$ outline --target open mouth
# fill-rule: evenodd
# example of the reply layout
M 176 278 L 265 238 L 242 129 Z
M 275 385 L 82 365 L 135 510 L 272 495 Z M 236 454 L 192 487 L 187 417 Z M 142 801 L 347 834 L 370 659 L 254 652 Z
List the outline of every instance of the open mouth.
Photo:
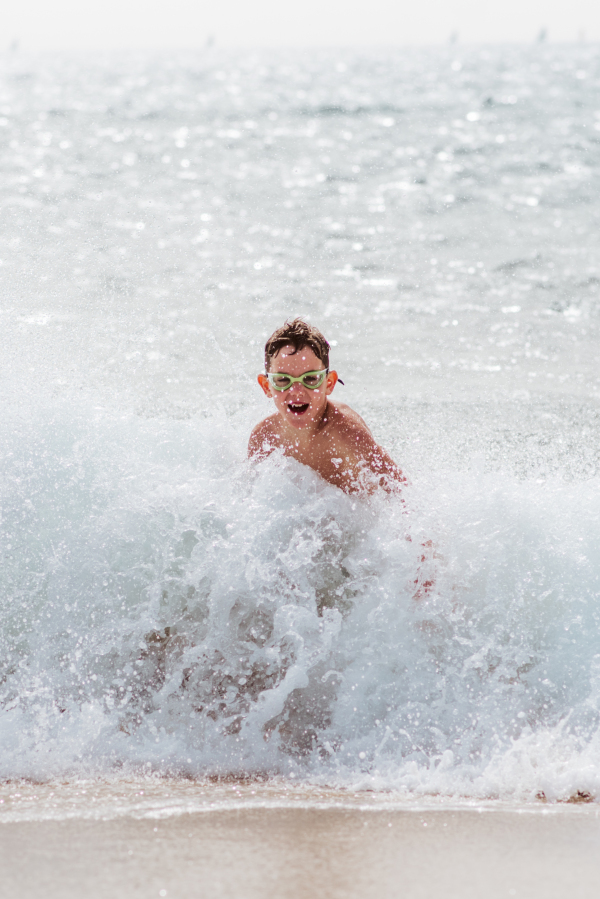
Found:
M 309 407 L 309 403 L 288 403 L 288 408 L 290 412 L 294 415 L 299 416 L 303 414 L 307 411 Z

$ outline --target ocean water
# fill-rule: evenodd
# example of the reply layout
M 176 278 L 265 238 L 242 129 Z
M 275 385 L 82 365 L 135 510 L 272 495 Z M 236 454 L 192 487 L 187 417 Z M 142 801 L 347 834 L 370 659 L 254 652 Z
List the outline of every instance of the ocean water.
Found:
M 600 382 L 596 363 L 600 317 L 599 223 L 600 47 L 581 45 L 369 51 L 205 53 L 155 56 L 4 56 L 0 62 L 0 345 L 0 515 L 0 778 L 53 782 L 57 778 L 272 778 L 277 783 L 512 801 L 600 795 Z M 248 433 L 270 409 L 255 381 L 265 339 L 286 317 L 304 315 L 324 330 L 344 384 L 335 394 L 358 410 L 409 478 L 404 505 L 386 496 L 348 497 L 293 460 L 275 458 L 251 467 L 245 457 Z M 433 571 L 436 588 L 418 600 L 414 581 Z M 421 543 L 434 544 L 436 556 L 421 566 Z

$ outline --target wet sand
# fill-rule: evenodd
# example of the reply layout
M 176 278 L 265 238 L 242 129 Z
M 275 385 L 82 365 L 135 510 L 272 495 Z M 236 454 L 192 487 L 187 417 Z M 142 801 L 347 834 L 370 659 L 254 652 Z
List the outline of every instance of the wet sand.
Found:
M 177 815 L 161 819 L 124 817 L 108 820 L 55 820 L 0 823 L 0 895 L 5 899 L 140 899 L 150 897 L 220 899 L 358 899 L 364 897 L 415 899 L 434 897 L 442 899 L 493 899 L 512 896 L 545 899 L 596 899 L 600 888 L 600 807 L 593 805 L 516 811 L 460 809 L 431 811 L 341 808 L 276 808 L 218 809 Z

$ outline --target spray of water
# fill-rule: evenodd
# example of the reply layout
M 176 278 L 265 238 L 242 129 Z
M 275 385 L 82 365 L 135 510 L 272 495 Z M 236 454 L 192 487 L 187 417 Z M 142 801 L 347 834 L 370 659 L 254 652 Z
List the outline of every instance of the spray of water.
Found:
M 345 495 L 296 462 L 276 457 L 253 467 L 244 460 L 245 412 L 179 421 L 117 416 L 58 403 L 13 422 L 2 443 L 2 586 L 0 775 L 42 778 L 130 770 L 207 775 L 287 774 L 317 782 L 401 788 L 426 793 L 563 798 L 577 790 L 598 790 L 600 652 L 598 580 L 600 494 L 596 482 L 524 481 L 484 472 L 430 473 L 406 491 L 406 505 L 386 495 L 362 499 Z M 416 581 L 434 570 L 435 589 L 418 599 Z M 433 539 L 435 556 L 423 571 L 422 543 Z

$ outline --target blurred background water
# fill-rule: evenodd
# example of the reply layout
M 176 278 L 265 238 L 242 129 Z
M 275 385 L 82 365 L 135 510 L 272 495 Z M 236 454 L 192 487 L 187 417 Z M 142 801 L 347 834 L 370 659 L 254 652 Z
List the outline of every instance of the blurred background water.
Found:
M 264 52 L 6 56 L 0 61 L 0 220 L 2 451 L 3 753 L 2 774 L 37 776 L 131 764 L 168 772 L 262 771 L 375 783 L 480 795 L 559 795 L 597 787 L 598 524 L 600 266 L 598 258 L 600 131 L 600 52 L 597 45 L 537 46 L 526 47 Z M 256 384 L 265 339 L 285 318 L 300 314 L 321 328 L 333 345 L 332 362 L 346 383 L 335 394 L 356 408 L 411 478 L 412 523 L 385 500 L 359 506 L 295 464 L 278 460 L 250 473 L 244 460 L 248 430 L 269 409 Z M 436 540 L 440 553 L 437 594 L 416 612 L 410 588 L 418 560 L 404 539 L 407 526 Z

